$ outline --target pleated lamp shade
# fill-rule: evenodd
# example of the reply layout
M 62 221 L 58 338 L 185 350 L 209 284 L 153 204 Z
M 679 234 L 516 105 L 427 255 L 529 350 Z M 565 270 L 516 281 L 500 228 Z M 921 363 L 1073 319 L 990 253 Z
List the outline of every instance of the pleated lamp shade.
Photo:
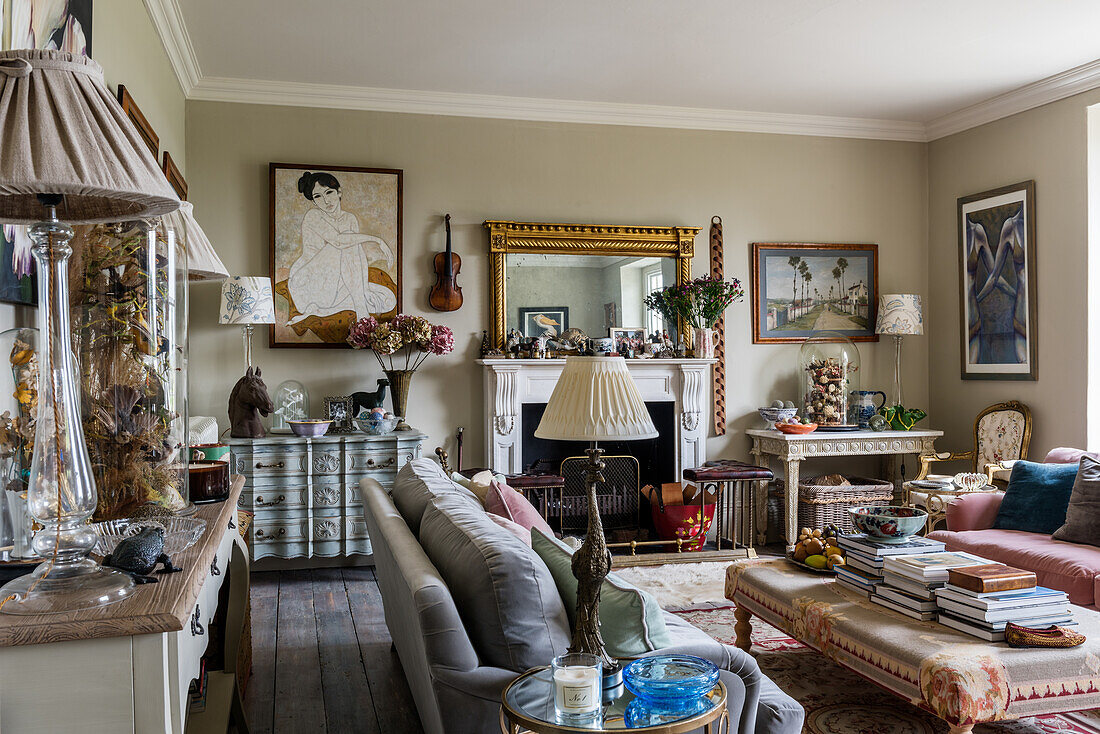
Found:
M 535 434 L 538 438 L 554 440 L 585 441 L 634 440 L 654 438 L 659 435 L 638 389 L 622 357 L 569 357 L 552 393 Z
M 179 209 L 164 216 L 163 220 L 165 227 L 174 230 L 177 239 L 181 241 L 188 258 L 188 279 L 192 281 L 211 280 L 223 280 L 229 277 L 229 273 L 217 254 L 205 233 L 193 216 L 193 205 L 185 200 L 180 205 Z
M 19 50 L 0 53 L 0 128 L 3 138 L 3 154 L 0 158 L 0 222 L 31 224 L 45 219 L 45 210 L 37 194 L 63 194 L 57 217 L 68 223 L 115 222 L 162 215 L 178 208 L 180 202 L 144 142 L 106 86 L 100 66 L 88 58 L 49 50 Z

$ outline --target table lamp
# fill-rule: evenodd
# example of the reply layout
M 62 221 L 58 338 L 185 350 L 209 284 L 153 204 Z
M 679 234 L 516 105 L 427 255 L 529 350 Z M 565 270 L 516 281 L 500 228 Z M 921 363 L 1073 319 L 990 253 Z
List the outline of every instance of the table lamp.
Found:
M 160 216 L 178 208 L 179 201 L 137 131 L 105 85 L 100 65 L 84 57 L 46 49 L 0 52 L 0 128 L 3 132 L 3 154 L 0 158 L 0 222 L 32 225 L 29 230 L 38 271 L 38 326 L 43 344 L 39 357 L 38 416 L 28 486 L 28 511 L 42 526 L 31 544 L 37 554 L 47 559 L 33 571 L 0 588 L 0 610 L 6 613 L 35 614 L 92 608 L 119 601 L 129 595 L 135 585 L 128 575 L 99 565 L 88 557 L 97 537 L 86 522 L 96 509 L 97 494 L 83 433 L 72 352 L 68 292 L 68 262 L 73 231 L 59 216 L 72 223 L 116 222 Z
M 275 324 L 274 306 L 271 279 L 267 277 L 237 276 L 230 276 L 222 284 L 219 323 L 224 324 L 243 325 L 243 332 L 246 367 L 252 367 L 252 336 L 255 324 Z
M 569 653 L 587 653 L 599 656 L 608 668 L 614 667 L 604 647 L 599 628 L 598 610 L 601 584 L 611 569 L 611 557 L 606 545 L 596 497 L 597 484 L 604 481 L 602 451 L 596 444 L 600 441 L 623 441 L 655 438 L 659 435 L 623 357 L 569 357 L 550 397 L 535 436 L 541 439 L 590 442 L 585 480 L 588 508 L 588 521 L 585 539 L 573 556 L 572 571 L 578 582 L 577 610 Z
M 895 348 L 894 385 L 889 405 L 903 406 L 901 374 L 901 353 L 902 337 L 906 335 L 923 335 L 923 324 L 921 296 L 912 294 L 889 294 L 881 296 L 879 300 L 876 333 L 894 336 Z

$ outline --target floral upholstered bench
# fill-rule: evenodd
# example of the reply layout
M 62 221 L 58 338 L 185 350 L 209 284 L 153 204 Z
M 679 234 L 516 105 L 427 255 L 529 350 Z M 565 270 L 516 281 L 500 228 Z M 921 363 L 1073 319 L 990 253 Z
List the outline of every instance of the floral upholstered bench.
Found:
M 1088 637 L 1086 644 L 1070 649 L 1014 649 L 1002 643 L 988 643 L 934 622 L 918 622 L 875 604 L 827 577 L 802 571 L 782 559 L 758 559 L 733 564 L 726 572 L 726 597 L 735 603 L 737 646 L 749 650 L 752 616 L 758 617 L 856 673 L 945 720 L 951 726 L 951 734 L 967 734 L 977 723 L 1018 718 L 1038 714 L 1071 712 L 1100 706 L 1100 612 L 1074 607 L 1079 631 Z

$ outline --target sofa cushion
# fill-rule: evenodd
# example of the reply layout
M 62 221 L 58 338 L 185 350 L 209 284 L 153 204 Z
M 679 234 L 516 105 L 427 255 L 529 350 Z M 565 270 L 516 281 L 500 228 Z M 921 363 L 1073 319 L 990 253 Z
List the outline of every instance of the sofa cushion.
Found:
M 1084 455 L 1080 460 L 1078 471 L 1071 494 L 1064 524 L 1052 534 L 1053 539 L 1096 546 L 1100 546 L 1100 462 L 1088 455 Z
M 666 618 L 653 596 L 633 586 L 615 574 L 609 574 L 601 586 L 599 614 L 601 635 L 611 657 L 633 657 L 672 645 L 672 640 L 666 627 Z M 531 535 L 532 547 L 549 568 L 560 594 L 571 622 L 575 616 L 578 582 L 571 569 L 573 550 L 552 536 L 533 529 Z M 705 633 L 694 630 L 705 638 Z
M 500 527 L 508 532 L 529 547 L 531 546 L 531 539 L 530 530 L 504 517 L 491 513 L 486 512 L 486 517 Z
M 535 529 L 551 536 L 555 535 L 552 529 L 534 506 L 519 492 L 507 485 L 494 479 L 491 481 L 489 489 L 484 498 L 484 503 L 486 511 L 508 519 L 524 527 L 529 531 Z
M 394 504 L 414 534 L 418 535 L 422 517 L 429 502 L 438 495 L 452 494 L 461 497 L 468 502 L 472 501 L 480 507 L 480 503 L 472 492 L 458 485 L 448 477 L 439 464 L 428 458 L 417 458 L 406 463 L 398 472 L 391 494 Z
M 448 585 L 466 629 L 483 664 L 518 672 L 547 663 L 567 647 L 570 635 L 568 617 L 551 573 L 537 555 L 526 545 L 490 520 L 480 506 L 452 493 L 438 496 L 431 500 L 424 512 L 420 527 L 421 545 Z
M 997 529 L 1025 531 L 1050 535 L 1065 523 L 1067 509 L 1077 470 L 1076 464 L 1042 464 L 1018 460 L 1013 466 L 1008 486 L 1005 491 L 994 525 Z
M 1066 463 L 1077 464 L 1082 456 L 1088 455 L 1097 458 L 1095 454 L 1091 454 L 1081 449 L 1065 447 L 1057 447 L 1050 450 L 1044 459 L 1044 463 Z
M 1100 591 L 1100 548 L 1055 540 L 1045 535 L 1014 530 L 988 529 L 959 532 L 937 531 L 929 534 L 930 538 L 943 541 L 949 551 L 965 551 L 996 562 L 1035 572 L 1040 585 L 1067 592 L 1072 603 L 1094 607 L 1100 599 L 1097 595 Z

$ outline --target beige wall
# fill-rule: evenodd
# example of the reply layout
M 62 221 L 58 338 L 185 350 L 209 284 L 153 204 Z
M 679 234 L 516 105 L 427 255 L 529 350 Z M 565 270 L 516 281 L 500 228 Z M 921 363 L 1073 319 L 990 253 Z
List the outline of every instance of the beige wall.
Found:
M 484 450 L 482 373 L 474 363 L 481 330 L 487 326 L 487 237 L 480 223 L 486 218 L 706 226 L 715 213 L 725 220 L 726 274 L 748 279 L 750 241 L 878 242 L 883 291 L 927 292 L 927 196 L 925 146 L 919 144 L 787 136 L 542 123 L 199 102 L 187 102 L 188 168 L 197 215 L 232 274 L 268 274 L 268 165 L 269 161 L 404 168 L 404 310 L 447 324 L 456 332 L 457 353 L 428 361 L 412 383 L 410 422 L 432 434 L 429 449 L 463 425 L 468 429 L 468 463 L 480 462 Z M 740 430 L 760 424 L 754 408 L 776 397 L 794 399 L 797 346 L 752 346 L 749 304 L 733 306 L 728 317 L 728 410 L 732 434 L 709 442 L 712 453 L 746 457 L 748 444 Z M 239 329 L 216 325 L 218 285 L 199 283 L 191 291 L 191 413 L 216 415 L 224 426 L 228 391 L 243 369 Z M 256 355 L 270 389 L 291 377 L 308 385 L 316 413 L 323 397 L 373 386 L 380 370 L 371 355 L 349 351 L 268 349 L 261 334 Z M 462 310 L 449 314 L 430 313 L 425 300 L 433 278 L 429 255 L 443 248 L 442 213 L 451 212 L 454 246 L 464 261 L 459 281 L 466 299 Z M 906 389 L 914 405 L 928 405 L 927 337 L 907 341 Z M 892 377 L 890 344 L 861 344 L 865 387 L 886 387 Z M 696 275 L 708 271 L 706 229 L 697 240 Z
M 1083 446 L 1086 439 L 1087 346 L 1086 335 L 1088 214 L 1087 207 L 1087 107 L 1100 101 L 1100 90 L 1056 102 L 930 143 L 928 153 L 928 177 L 930 197 L 928 331 L 933 418 L 948 434 L 940 447 L 961 450 L 969 443 L 974 415 L 985 405 L 1016 398 L 1030 406 L 1035 417 L 1031 456 L 1041 458 L 1052 446 Z M 964 381 L 960 378 L 959 249 L 956 218 L 957 198 L 1029 179 L 1036 181 L 1038 329 L 1038 381 Z
M 161 140 L 161 149 L 170 151 L 179 168 L 184 169 L 186 157 L 184 127 L 185 118 L 183 93 L 169 64 L 168 59 L 141 0 L 97 0 L 93 5 L 92 56 L 104 69 L 105 79 L 113 91 L 120 82 L 128 87 Z M 0 329 L 35 325 L 36 309 L 0 303 Z

